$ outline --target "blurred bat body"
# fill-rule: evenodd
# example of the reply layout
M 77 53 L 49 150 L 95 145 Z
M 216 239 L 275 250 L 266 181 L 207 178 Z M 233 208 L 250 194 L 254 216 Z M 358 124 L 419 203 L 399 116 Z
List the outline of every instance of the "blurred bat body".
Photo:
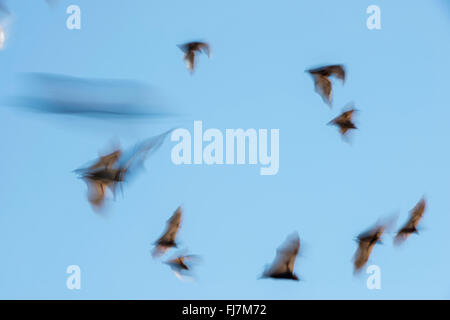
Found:
M 115 196 L 116 186 L 128 180 L 129 176 L 143 166 L 143 163 L 150 153 L 156 151 L 162 144 L 169 131 L 160 135 L 148 139 L 135 146 L 132 150 L 125 153 L 122 150 L 118 149 L 106 155 L 101 157 L 91 165 L 87 167 L 74 170 L 86 183 L 88 187 L 88 199 L 95 209 L 99 209 L 103 206 L 106 194 L 106 190 L 110 189 Z
M 285 279 L 298 281 L 299 279 L 297 275 L 293 271 L 296 258 L 299 252 L 300 246 L 300 240 L 298 234 L 294 233 L 288 237 L 281 247 L 277 248 L 277 253 L 275 259 L 271 265 L 264 271 L 261 277 L 264 278 Z
M 167 116 L 169 114 L 159 106 L 158 95 L 153 88 L 137 81 L 129 80 L 105 79 L 89 79 L 57 74 L 35 73 L 27 73 L 21 76 L 21 90 L 17 95 L 7 98 L 4 104 L 24 108 L 36 112 L 66 115 L 75 115 L 85 117 L 117 118 L 144 117 L 150 117 L 155 118 Z
M 398 231 L 394 240 L 394 244 L 399 244 L 406 240 L 410 235 L 414 233 L 419 233 L 417 228 L 419 223 L 422 218 L 426 208 L 426 202 L 425 198 L 422 198 L 411 211 L 409 219 L 403 227 Z
M 357 128 L 352 119 L 353 116 L 356 110 L 355 109 L 351 109 L 347 111 L 345 111 L 337 117 L 332 120 L 327 124 L 331 125 L 335 125 L 338 127 L 341 134 L 343 136 L 350 130 L 358 129 Z
M 362 269 L 367 262 L 376 243 L 381 243 L 381 237 L 387 228 L 387 224 L 378 224 L 369 230 L 358 235 L 357 239 L 358 245 L 357 251 L 356 251 L 354 259 L 354 271 L 357 272 Z
M 177 233 L 181 224 L 182 208 L 178 207 L 174 214 L 170 218 L 167 223 L 166 229 L 163 234 L 155 243 L 155 247 L 153 251 L 153 257 L 155 258 L 160 256 L 164 254 L 168 250 L 173 247 L 177 247 L 177 243 L 175 241 Z
M 123 181 L 120 170 L 116 169 L 109 169 L 114 172 L 111 172 L 107 169 L 101 169 L 94 172 L 88 172 L 81 177 L 86 183 L 88 187 L 88 199 L 92 206 L 96 209 L 100 209 L 103 207 L 106 195 L 106 189 L 109 188 L 115 196 L 115 189 L 119 182 Z
M 192 72 L 194 71 L 195 65 L 195 60 L 197 53 L 204 52 L 209 58 L 210 54 L 210 47 L 208 43 L 204 42 L 194 41 L 196 42 L 189 42 L 178 46 L 185 53 L 184 57 L 184 61 L 185 61 L 188 69 Z
M 95 170 L 104 168 L 105 169 L 111 169 L 115 163 L 119 160 L 122 155 L 122 150 L 118 149 L 109 154 L 102 156 L 92 165 L 85 169 L 84 170 L 89 172 L 93 172 Z
M 165 262 L 172 270 L 179 279 L 183 279 L 185 277 L 190 275 L 192 271 L 192 264 L 199 260 L 198 256 L 194 255 L 178 255 L 173 258 L 170 259 Z
M 306 70 L 314 77 L 315 87 L 316 91 L 328 105 L 332 106 L 332 89 L 333 85 L 329 77 L 334 76 L 339 79 L 344 83 L 345 81 L 345 70 L 343 65 L 328 65 L 330 66 L 325 66 L 317 68 Z

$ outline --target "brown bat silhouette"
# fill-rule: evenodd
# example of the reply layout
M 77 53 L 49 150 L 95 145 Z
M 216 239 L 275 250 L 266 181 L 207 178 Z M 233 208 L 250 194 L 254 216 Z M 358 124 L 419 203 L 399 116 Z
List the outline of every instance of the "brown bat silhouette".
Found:
M 351 110 L 345 111 L 337 117 L 332 120 L 327 124 L 331 125 L 335 125 L 339 127 L 339 131 L 343 137 L 347 132 L 349 130 L 358 129 L 352 120 L 353 115 L 356 111 L 356 110 L 352 108 Z
M 362 233 L 357 237 L 358 247 L 354 257 L 354 273 L 358 272 L 367 262 L 376 243 L 381 243 L 381 237 L 386 229 L 387 225 L 377 225 L 367 231 Z
M 186 263 L 184 261 L 189 259 L 189 256 L 178 256 L 178 257 L 171 259 L 165 262 L 167 264 L 173 269 L 177 271 L 184 270 L 190 270 L 190 269 Z
M 331 108 L 332 102 L 332 84 L 330 80 L 330 76 L 334 76 L 339 79 L 344 83 L 345 81 L 345 70 L 343 65 L 328 65 L 330 66 L 325 66 L 313 69 L 306 70 L 313 76 L 315 83 L 315 89 L 317 93 L 321 96 L 325 103 L 327 103 Z
M 409 219 L 402 228 L 398 231 L 394 240 L 394 244 L 400 244 L 407 239 L 410 235 L 414 233 L 418 233 L 417 227 L 425 211 L 426 207 L 426 202 L 425 198 L 422 198 L 411 211 Z
M 166 229 L 163 234 L 155 243 L 155 248 L 153 251 L 153 257 L 155 258 L 160 256 L 164 254 L 168 250 L 173 247 L 177 247 L 177 242 L 176 244 L 175 239 L 181 223 L 182 209 L 181 207 L 178 207 L 174 214 L 170 218 L 167 223 Z
M 88 187 L 88 199 L 92 206 L 97 210 L 103 207 L 106 194 L 106 189 L 109 188 L 114 192 L 116 183 L 121 180 L 120 170 L 111 168 L 117 163 L 122 153 L 122 150 L 115 150 L 109 154 L 102 156 L 92 165 L 87 168 L 75 170 L 81 175 L 81 177 L 86 183 Z
M 122 150 L 118 149 L 104 156 L 100 156 L 100 158 L 92 165 L 86 169 L 87 171 L 91 172 L 98 169 L 111 169 L 120 158 L 122 155 Z
M 179 278 L 190 273 L 192 270 L 192 263 L 198 261 L 199 257 L 196 255 L 188 255 L 180 254 L 170 259 L 165 262 L 172 270 L 176 275 Z
M 299 280 L 298 276 L 293 272 L 295 261 L 300 249 L 300 240 L 298 234 L 294 233 L 288 237 L 281 247 L 277 248 L 277 253 L 275 259 L 272 264 L 263 272 L 261 278 L 271 278 L 280 279 Z
M 123 181 L 123 177 L 120 170 L 114 169 L 106 170 L 98 171 L 92 174 L 86 174 L 83 178 L 86 183 L 88 187 L 88 199 L 92 206 L 96 209 L 101 209 L 104 205 L 106 193 L 106 189 L 109 188 L 114 195 L 116 187 L 119 182 Z
M 187 67 L 191 72 L 191 74 L 194 70 L 195 66 L 195 62 L 196 52 L 204 52 L 209 58 L 210 54 L 210 47 L 208 43 L 204 42 L 194 41 L 196 42 L 190 42 L 177 46 L 185 53 L 184 57 L 184 61 L 186 62 Z
M 135 146 L 133 150 L 129 151 L 124 155 L 121 149 L 117 149 L 110 153 L 101 157 L 94 163 L 88 167 L 75 170 L 86 183 L 88 187 L 88 199 L 92 206 L 97 210 L 101 209 L 105 203 L 106 190 L 109 188 L 115 197 L 116 187 L 126 181 L 129 175 L 141 167 L 144 161 L 150 152 L 158 149 L 163 142 L 165 137 L 171 130 L 157 136 L 150 138 Z

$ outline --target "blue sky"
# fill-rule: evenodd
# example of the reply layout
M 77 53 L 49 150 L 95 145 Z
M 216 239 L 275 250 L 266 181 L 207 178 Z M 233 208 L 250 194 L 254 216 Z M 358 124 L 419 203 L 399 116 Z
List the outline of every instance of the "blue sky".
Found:
M 5 47 L 0 53 L 0 97 L 8 97 L 20 88 L 17 79 L 22 72 L 54 73 L 80 77 L 138 80 L 156 88 L 164 98 L 164 104 L 184 116 L 157 121 L 87 119 L 47 114 L 36 115 L 2 105 L 0 112 L 0 257 L 0 298 L 111 299 L 437 299 L 450 299 L 450 263 L 448 229 L 450 222 L 450 154 L 446 146 L 450 135 L 448 99 L 450 40 L 450 8 L 444 1 L 373 0 L 319 1 L 229 1 L 63 0 L 52 9 L 44 1 L 16 0 L 7 2 L 15 17 L 7 29 Z M 126 147 L 177 125 L 192 130 L 194 120 L 202 120 L 204 128 L 280 129 L 280 169 L 276 176 L 260 176 L 258 166 L 195 165 L 175 166 L 170 159 L 171 148 L 176 144 L 168 140 L 147 162 L 146 171 L 124 189 L 124 196 L 111 203 L 103 215 L 94 213 L 85 198 L 86 185 L 71 172 L 99 154 L 114 138 Z M 351 260 L 356 248 L 354 237 L 384 216 L 398 212 L 400 224 L 423 194 L 427 196 L 428 206 L 420 236 L 412 236 L 400 249 L 392 246 L 392 234 L 386 235 L 384 245 L 376 246 L 369 262 L 381 267 L 382 290 L 367 290 L 365 274 L 354 278 Z M 151 258 L 151 244 L 162 233 L 166 220 L 181 203 L 184 207 L 184 221 L 178 237 L 185 247 L 204 258 L 196 269 L 197 283 L 180 282 L 167 267 Z M 257 280 L 265 265 L 273 260 L 276 249 L 292 231 L 298 231 L 303 245 L 295 268 L 302 282 Z M 303 71 L 311 66 L 342 62 L 348 70 L 346 85 L 336 84 L 333 110 L 327 107 L 313 89 L 312 79 Z M 351 145 L 343 141 L 335 128 L 325 125 L 351 100 L 359 111 Z M 191 76 L 185 66 L 177 44 L 202 38 L 212 45 L 212 57 L 201 56 L 196 72 Z M 66 267 L 75 264 L 81 267 L 81 291 L 66 289 Z M 66 7 L 77 3 L 81 9 L 81 30 L 66 29 Z M 382 30 L 366 29 L 366 8 L 373 4 L 380 5 Z

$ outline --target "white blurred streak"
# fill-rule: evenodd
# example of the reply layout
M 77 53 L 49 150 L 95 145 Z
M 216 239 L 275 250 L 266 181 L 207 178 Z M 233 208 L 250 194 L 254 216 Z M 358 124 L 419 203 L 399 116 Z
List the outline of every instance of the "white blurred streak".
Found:
M 9 31 L 11 25 L 13 21 L 13 15 L 8 12 L 7 12 L 0 10 L 1 11 L 0 18 L 0 50 L 1 50 L 5 49 L 5 43 L 7 39 L 10 32 Z
M 0 25 L 0 50 L 4 48 L 3 47 L 5 40 L 5 33 L 2 27 Z

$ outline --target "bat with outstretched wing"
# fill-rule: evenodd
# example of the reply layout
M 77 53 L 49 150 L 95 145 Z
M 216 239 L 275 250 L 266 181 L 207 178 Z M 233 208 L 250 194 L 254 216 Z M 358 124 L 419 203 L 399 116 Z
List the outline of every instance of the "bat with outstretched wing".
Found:
M 370 229 L 358 235 L 356 240 L 358 243 L 358 247 L 354 256 L 354 271 L 355 273 L 361 270 L 365 266 L 369 259 L 371 254 L 374 247 L 377 243 L 381 243 L 381 237 L 388 227 L 392 224 L 393 220 L 382 224 L 380 223 Z
M 93 164 L 88 166 L 88 167 L 77 169 L 73 172 L 75 172 L 81 175 L 94 172 L 98 170 L 112 169 L 113 165 L 114 167 L 122 155 L 122 150 L 118 149 L 117 149 L 112 152 L 103 156 L 100 156 Z
M 407 239 L 410 235 L 414 233 L 418 233 L 418 228 L 417 230 L 418 225 L 424 214 L 426 207 L 426 202 L 425 198 L 422 198 L 411 211 L 409 219 L 401 229 L 397 233 L 394 239 L 394 243 L 398 245 Z
M 118 149 L 106 155 L 101 157 L 91 165 L 85 168 L 81 168 L 74 171 L 86 182 L 88 189 L 88 200 L 94 208 L 94 209 L 99 210 L 103 207 L 106 195 L 106 189 L 109 188 L 114 192 L 117 178 L 120 173 L 119 170 L 113 168 L 122 154 L 122 150 Z
M 278 248 L 276 256 L 274 261 L 270 266 L 266 268 L 261 277 L 264 278 L 285 279 L 298 281 L 299 280 L 298 276 L 294 272 L 294 266 L 296 258 L 299 252 L 300 246 L 300 239 L 297 233 L 294 233 L 287 238 L 283 245 Z
M 118 185 L 122 188 L 122 184 L 133 174 L 142 167 L 145 160 L 149 155 L 157 150 L 163 144 L 165 137 L 173 130 L 170 130 L 164 133 L 146 140 L 138 144 L 130 151 L 124 153 L 121 149 L 117 149 L 110 153 L 101 157 L 92 164 L 86 167 L 74 170 L 86 183 L 88 187 L 88 200 L 95 209 L 99 209 L 103 206 L 106 194 L 106 190 L 109 189 L 115 197 L 115 191 Z
M 198 255 L 184 254 L 177 254 L 177 255 L 170 259 L 164 262 L 166 264 L 171 268 L 174 273 L 179 279 L 183 279 L 191 274 L 192 272 L 193 265 L 199 261 L 200 259 Z
M 196 54 L 202 52 L 204 52 L 209 58 L 210 54 L 210 48 L 209 44 L 205 42 L 195 41 L 194 42 L 190 42 L 177 46 L 185 53 L 184 58 L 184 60 L 186 63 L 188 69 L 192 72 L 194 71 Z
M 314 79 L 315 85 L 315 91 L 321 96 L 325 103 L 331 106 L 332 104 L 332 92 L 333 86 L 330 77 L 334 76 L 339 79 L 344 83 L 346 75 L 345 69 L 343 65 L 328 65 L 330 66 L 325 66 L 317 68 L 306 70 L 311 74 Z
M 356 110 L 352 108 L 352 109 L 345 111 L 335 118 L 331 120 L 328 124 L 329 125 L 334 125 L 338 127 L 341 134 L 343 136 L 350 130 L 354 130 L 358 128 L 356 126 L 352 119 Z
M 168 250 L 173 247 L 177 247 L 176 238 L 178 231 L 180 227 L 182 214 L 182 208 L 178 207 L 174 214 L 170 218 L 167 223 L 166 229 L 162 235 L 155 243 L 155 247 L 153 251 L 153 257 L 155 258 L 160 256 L 164 254 Z

